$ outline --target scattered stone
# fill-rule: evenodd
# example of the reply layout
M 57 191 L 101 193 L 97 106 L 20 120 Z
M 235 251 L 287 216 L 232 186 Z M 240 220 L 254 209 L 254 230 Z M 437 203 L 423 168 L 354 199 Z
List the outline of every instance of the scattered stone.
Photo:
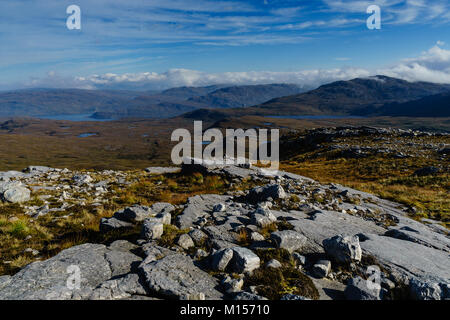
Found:
M 240 247 L 235 247 L 231 249 L 234 251 L 232 262 L 234 271 L 238 273 L 250 273 L 254 270 L 260 267 L 260 258 L 254 253 L 250 250 L 246 248 Z
M 292 253 L 293 252 L 300 249 L 305 245 L 307 241 L 306 237 L 299 233 L 295 231 L 289 230 L 283 231 L 277 231 L 272 233 L 270 237 L 274 242 L 278 248 L 282 248 L 287 250 Z
M 21 186 L 19 186 L 6 190 L 3 194 L 3 198 L 7 201 L 13 203 L 21 203 L 29 201 L 31 198 L 31 194 L 30 190 L 26 188 Z
M 345 298 L 348 300 L 381 300 L 381 286 L 377 286 L 371 282 L 363 279 L 358 276 L 350 280 L 344 292 Z
M 260 207 L 255 211 L 251 214 L 251 218 L 250 223 L 257 226 L 261 228 L 265 227 L 277 221 L 276 217 L 272 213 L 269 209 Z
M 326 239 L 323 242 L 324 249 L 326 253 L 340 263 L 350 263 L 354 261 L 361 261 L 362 251 L 359 242 L 358 236 L 354 236 L 352 237 L 348 236 L 344 237 L 340 235 L 334 237 Z
M 142 228 L 141 235 L 144 239 L 151 240 L 159 239 L 163 235 L 164 229 L 163 225 L 164 224 L 157 220 L 151 219 L 145 219 Z
M 252 232 L 250 235 L 250 239 L 255 242 L 263 241 L 265 240 L 264 236 L 257 232 Z
M 99 228 L 100 232 L 104 232 L 103 233 L 124 228 L 132 228 L 134 225 L 131 223 L 125 221 L 119 220 L 113 217 L 111 218 L 103 218 L 100 220 L 100 224 Z
M 183 235 L 180 235 L 176 243 L 181 247 L 186 250 L 187 250 L 195 246 L 194 242 L 193 241 L 190 236 L 186 234 L 181 234 Z
M 228 248 L 217 251 L 213 254 L 211 258 L 211 266 L 213 270 L 221 271 L 225 271 L 225 270 L 232 259 L 234 253 L 232 249 Z
M 226 209 L 226 205 L 221 203 L 220 203 L 216 205 L 215 205 L 213 209 L 213 212 L 224 212 Z
M 276 268 L 274 269 L 280 268 L 282 267 L 281 263 L 277 260 L 276 259 L 272 259 L 266 263 L 265 267 L 268 268 Z
M 313 265 L 312 270 L 313 275 L 317 277 L 318 278 L 323 278 L 327 277 L 327 276 L 331 270 L 331 262 L 328 260 L 320 260 L 315 264 Z
M 241 291 L 244 284 L 244 280 L 240 278 L 238 279 L 234 279 L 229 276 L 227 276 L 222 280 L 221 284 L 225 291 L 225 292 L 230 293 L 234 293 L 239 292 Z
M 196 246 L 200 246 L 203 245 L 204 241 L 208 239 L 208 236 L 202 231 L 198 229 L 193 229 L 188 233 L 191 238 L 194 242 Z
M 286 198 L 286 194 L 282 186 L 278 184 L 274 184 L 265 186 L 261 187 L 258 187 L 251 189 L 247 197 L 247 200 L 252 203 L 255 203 L 267 201 L 270 198 L 274 199 L 272 200 L 282 199 Z

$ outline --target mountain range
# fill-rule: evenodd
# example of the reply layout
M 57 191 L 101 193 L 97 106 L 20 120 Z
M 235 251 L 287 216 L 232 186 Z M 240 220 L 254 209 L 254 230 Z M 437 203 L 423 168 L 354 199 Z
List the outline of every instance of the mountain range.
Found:
M 58 115 L 92 114 L 94 118 L 164 118 L 176 116 L 200 108 L 238 108 L 258 104 L 277 97 L 294 94 L 304 91 L 300 86 L 288 84 L 270 84 L 266 85 L 240 86 L 218 85 L 203 87 L 184 87 L 174 88 L 159 92 L 143 91 L 102 90 L 62 89 L 41 89 L 19 90 L 0 93 L 0 116 L 5 117 L 23 116 L 40 117 Z
M 421 82 L 411 82 L 385 76 L 376 76 L 367 78 L 358 78 L 347 81 L 338 81 L 323 85 L 316 89 L 305 92 L 304 88 L 291 84 L 277 84 L 238 86 L 218 85 L 203 87 L 180 87 L 158 92 L 148 91 L 57 89 L 38 89 L 0 92 L 0 117 L 16 117 L 20 116 L 41 117 L 57 115 L 91 114 L 93 118 L 102 119 L 141 118 L 166 118 L 178 116 L 202 120 L 217 120 L 248 115 L 266 116 L 388 116 L 439 117 L 450 117 L 450 85 Z
M 409 82 L 404 80 L 382 76 L 376 76 L 368 78 L 358 78 L 347 81 L 339 81 L 324 85 L 316 89 L 304 93 L 276 98 L 259 105 L 243 109 L 211 110 L 195 110 L 183 116 L 189 118 L 215 120 L 224 118 L 249 115 L 260 116 L 296 116 L 300 115 L 323 116 L 403 116 L 441 117 L 450 116 L 450 85 L 421 82 Z

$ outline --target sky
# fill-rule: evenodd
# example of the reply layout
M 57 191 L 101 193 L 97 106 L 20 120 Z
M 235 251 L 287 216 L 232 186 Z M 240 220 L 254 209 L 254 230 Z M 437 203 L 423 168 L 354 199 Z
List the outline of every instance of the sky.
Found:
M 412 81 L 423 81 L 450 83 L 450 0 L 250 0 L 45 0 L 0 0 L 0 90 L 31 88 L 65 88 L 159 90 L 179 86 L 201 86 L 215 84 L 297 83 L 306 87 L 314 87 L 328 82 L 382 74 Z M 69 16 L 65 10 L 71 5 L 77 5 L 81 10 L 81 29 L 68 30 L 66 23 Z M 368 29 L 366 21 L 371 15 L 366 8 L 375 4 L 381 8 L 381 29 Z

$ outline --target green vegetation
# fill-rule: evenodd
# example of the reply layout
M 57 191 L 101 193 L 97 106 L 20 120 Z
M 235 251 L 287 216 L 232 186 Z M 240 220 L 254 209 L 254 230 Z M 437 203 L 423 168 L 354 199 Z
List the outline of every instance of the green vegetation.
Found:
M 298 269 L 296 268 L 291 256 L 285 249 L 260 249 L 255 253 L 260 257 L 262 265 L 273 259 L 275 259 L 281 262 L 282 266 L 281 268 L 260 268 L 254 271 L 251 276 L 246 279 L 246 285 L 251 286 L 257 286 L 257 290 L 259 294 L 271 300 L 279 300 L 284 294 L 294 294 L 313 299 L 318 299 L 319 295 L 318 291 L 311 279 Z

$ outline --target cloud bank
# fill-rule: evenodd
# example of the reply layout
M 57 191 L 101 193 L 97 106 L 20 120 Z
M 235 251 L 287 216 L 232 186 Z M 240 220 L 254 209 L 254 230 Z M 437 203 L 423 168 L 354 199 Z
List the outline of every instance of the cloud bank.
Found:
M 450 83 L 450 51 L 443 48 L 444 43 L 439 41 L 436 45 L 415 58 L 408 58 L 388 67 L 374 70 L 352 67 L 329 69 L 322 69 L 302 70 L 290 72 L 256 71 L 212 73 L 186 69 L 172 69 L 163 73 L 150 72 L 117 74 L 111 73 L 90 75 L 85 77 L 75 77 L 71 78 L 59 76 L 56 72 L 49 72 L 45 77 L 32 79 L 22 86 L 32 88 L 38 87 L 96 89 L 153 90 L 161 90 L 174 87 L 187 86 L 205 86 L 217 84 L 242 85 L 277 83 L 294 83 L 309 89 L 330 82 L 340 80 L 347 80 L 359 77 L 366 77 L 380 74 L 412 81 L 424 81 L 438 83 Z

